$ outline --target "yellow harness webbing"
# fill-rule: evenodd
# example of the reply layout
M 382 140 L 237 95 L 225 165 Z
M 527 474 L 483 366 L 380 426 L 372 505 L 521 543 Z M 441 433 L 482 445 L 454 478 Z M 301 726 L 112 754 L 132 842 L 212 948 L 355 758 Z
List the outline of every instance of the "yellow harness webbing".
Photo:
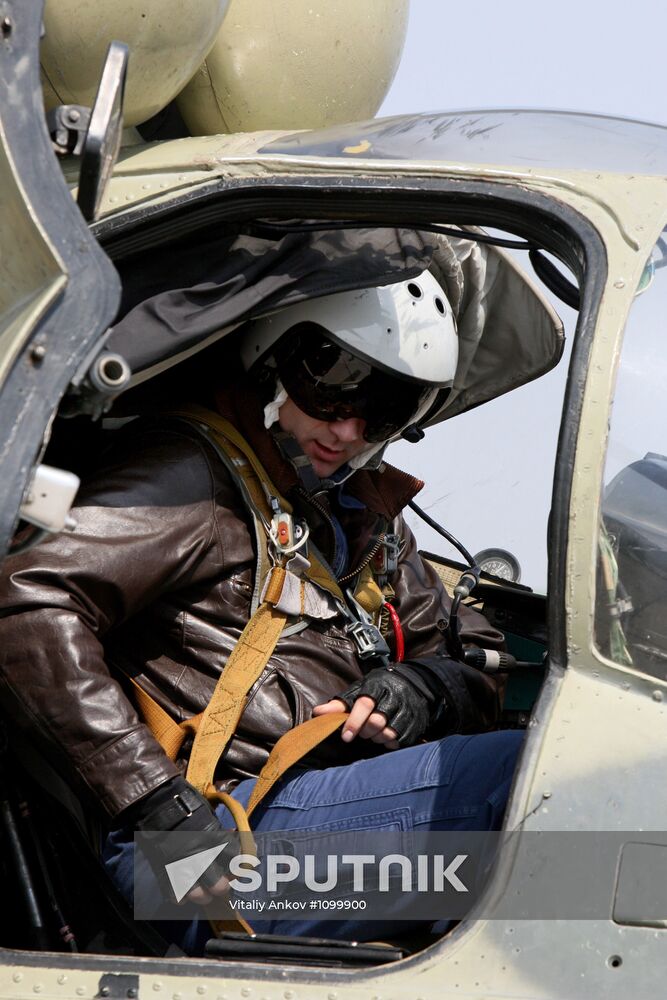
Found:
M 342 726 L 349 713 L 345 712 L 336 712 L 312 718 L 285 733 L 274 746 L 269 757 L 261 771 L 247 805 L 246 811 L 248 818 L 279 779 L 296 763 Z
M 269 499 L 270 495 L 278 499 L 282 510 L 287 513 L 293 513 L 292 505 L 279 494 L 257 456 L 233 426 L 223 417 L 202 407 L 194 406 L 169 412 L 170 416 L 182 417 L 191 422 L 197 423 L 209 432 L 213 441 L 227 461 L 227 465 L 233 469 L 233 474 L 240 483 L 242 491 L 251 507 L 251 512 L 255 519 L 259 518 L 265 525 L 263 536 L 264 545 L 260 549 L 257 575 L 263 580 L 268 574 L 268 557 L 261 558 L 266 551 L 266 534 L 272 515 Z M 318 558 L 316 553 L 311 551 L 308 557 L 310 565 L 305 574 L 312 582 L 344 603 L 344 596 L 337 582 Z
M 259 775 L 246 809 L 228 794 L 214 792 L 209 795 L 210 799 L 215 798 L 224 803 L 231 813 L 241 837 L 242 852 L 249 854 L 256 854 L 249 823 L 250 815 L 276 783 L 290 768 L 340 727 L 348 716 L 347 711 L 315 717 L 305 722 L 284 734 L 275 745 Z M 240 915 L 233 921 L 209 920 L 210 926 L 216 935 L 229 930 L 237 930 L 239 925 L 249 934 L 254 934 L 251 926 Z
M 263 603 L 242 633 L 217 683 L 212 697 L 199 724 L 190 756 L 186 778 L 197 790 L 206 795 L 212 787 L 214 772 L 221 754 L 233 735 L 246 704 L 248 693 L 263 671 L 276 645 L 287 618 L 276 612 L 270 603 Z

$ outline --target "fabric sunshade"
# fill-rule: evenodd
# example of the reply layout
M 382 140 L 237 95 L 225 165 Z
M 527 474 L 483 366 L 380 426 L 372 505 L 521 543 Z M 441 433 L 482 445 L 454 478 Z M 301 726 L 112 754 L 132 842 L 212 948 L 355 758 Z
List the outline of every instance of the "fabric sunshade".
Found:
M 429 418 L 431 424 L 492 399 L 547 372 L 556 365 L 563 351 L 563 327 L 555 311 L 508 255 L 494 247 L 413 230 L 382 228 L 291 232 L 277 239 L 241 233 L 238 228 L 223 227 L 200 235 L 177 248 L 172 245 L 116 263 L 123 281 L 123 300 L 118 319 L 107 342 L 107 349 L 125 356 L 133 372 L 132 385 L 138 385 L 215 342 L 247 320 L 302 300 L 346 290 L 403 281 L 429 268 L 444 287 L 457 319 L 460 342 L 460 356 L 454 387 L 443 409 Z

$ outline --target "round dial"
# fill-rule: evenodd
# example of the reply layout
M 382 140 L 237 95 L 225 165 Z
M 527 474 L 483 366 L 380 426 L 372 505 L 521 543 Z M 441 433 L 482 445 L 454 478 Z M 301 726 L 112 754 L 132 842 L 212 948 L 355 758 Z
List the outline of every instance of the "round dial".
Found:
M 508 551 L 498 548 L 489 548 L 481 551 L 474 557 L 477 564 L 484 573 L 512 582 L 519 582 L 521 574 L 520 565 L 517 559 Z

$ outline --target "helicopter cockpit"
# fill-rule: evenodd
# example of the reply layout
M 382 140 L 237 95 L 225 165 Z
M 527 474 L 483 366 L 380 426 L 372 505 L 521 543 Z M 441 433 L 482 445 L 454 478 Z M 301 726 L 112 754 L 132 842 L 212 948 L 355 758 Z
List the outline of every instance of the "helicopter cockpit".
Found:
M 664 421 L 654 420 L 664 383 L 658 324 L 645 311 L 660 304 L 666 150 L 663 128 L 618 119 L 529 111 L 463 112 L 363 121 L 307 133 L 291 120 L 270 131 L 152 141 L 133 135 L 110 170 L 119 133 L 91 130 L 93 159 L 83 171 L 81 133 L 63 111 L 49 136 L 43 118 L 36 49 L 42 5 L 5 2 L 0 78 L 8 93 L 21 95 L 0 107 L 3 191 L 9 210 L 0 221 L 7 271 L 2 288 L 0 421 L 3 427 L 0 534 L 3 550 L 27 551 L 49 533 L 77 531 L 69 519 L 72 497 L 110 442 L 184 398 L 204 400 L 235 353 L 244 322 L 294 301 L 432 271 L 455 308 L 462 348 L 453 391 L 437 400 L 414 439 L 394 442 L 388 458 L 430 483 L 406 518 L 455 601 L 471 603 L 506 636 L 506 659 L 474 664 L 480 670 L 503 668 L 507 678 L 501 726 L 526 732 L 505 823 L 507 830 L 541 834 L 664 829 L 664 806 L 653 789 L 664 769 L 664 658 Z M 256 979 L 285 997 L 294 983 L 313 991 L 357 989 L 386 964 L 390 976 L 423 974 L 424 996 L 459 990 L 547 995 L 558 995 L 566 973 L 574 996 L 589 988 L 595 961 L 609 996 L 619 968 L 641 977 L 663 944 L 664 912 L 638 899 L 634 848 L 663 848 L 631 834 L 594 884 L 607 893 L 590 935 L 576 918 L 585 891 L 575 885 L 562 911 L 507 918 L 502 903 L 515 904 L 546 867 L 552 887 L 562 879 L 542 858 L 509 856 L 492 873 L 482 905 L 446 935 L 421 934 L 374 948 L 220 937 L 201 963 L 170 952 L 157 927 L 133 918 L 101 873 L 96 854 L 99 820 L 50 741 L 40 742 L 31 719 L 3 688 L 7 729 L 2 810 L 6 905 L 0 915 L 0 943 L 24 990 L 68 990 L 70 969 L 89 977 L 78 996 L 136 996 L 137 985 L 160 992 L 167 976 L 193 977 L 202 996 L 213 978 Z M 118 124 L 119 84 L 106 103 L 107 122 Z M 521 986 L 507 985 L 509 944 Z M 620 373 L 607 450 L 607 428 L 617 366 Z M 188 87 L 191 95 L 207 83 L 204 71 Z

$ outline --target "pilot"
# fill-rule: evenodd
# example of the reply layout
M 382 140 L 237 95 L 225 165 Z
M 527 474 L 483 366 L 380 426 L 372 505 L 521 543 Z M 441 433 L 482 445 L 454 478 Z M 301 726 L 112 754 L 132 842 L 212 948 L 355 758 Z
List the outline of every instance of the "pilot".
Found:
M 497 730 L 499 695 L 495 681 L 459 660 L 447 642 L 451 602 L 434 570 L 422 560 L 401 511 L 424 484 L 384 462 L 385 445 L 403 434 L 410 438 L 454 380 L 458 352 L 454 317 L 439 283 L 426 271 L 411 281 L 331 295 L 291 306 L 248 325 L 240 340 L 241 365 L 229 362 L 214 400 L 137 420 L 120 431 L 81 491 L 73 512 L 77 527 L 7 561 L 0 585 L 0 676 L 4 707 L 57 757 L 79 795 L 95 804 L 108 829 L 103 861 L 127 897 L 132 895 L 132 840 L 134 830 L 194 832 L 235 827 L 234 801 L 245 807 L 275 742 L 298 724 L 330 715 L 343 722 L 272 785 L 251 816 L 254 831 L 383 826 L 399 813 L 408 830 L 494 830 L 500 828 L 521 738 L 517 732 Z M 266 923 L 257 930 L 369 939 L 382 930 L 361 921 L 324 921 L 313 918 Z M 254 665 L 256 678 L 240 692 L 231 681 L 249 668 L 248 630 L 261 614 L 279 629 Z M 497 649 L 503 638 L 477 611 L 461 607 L 461 641 Z M 236 700 L 233 729 L 216 745 L 205 713 L 215 697 Z M 226 890 L 225 877 L 214 867 L 188 898 L 201 902 Z M 208 933 L 193 923 L 180 938 L 185 949 L 197 953 Z M 181 736 L 167 747 L 166 730 Z

